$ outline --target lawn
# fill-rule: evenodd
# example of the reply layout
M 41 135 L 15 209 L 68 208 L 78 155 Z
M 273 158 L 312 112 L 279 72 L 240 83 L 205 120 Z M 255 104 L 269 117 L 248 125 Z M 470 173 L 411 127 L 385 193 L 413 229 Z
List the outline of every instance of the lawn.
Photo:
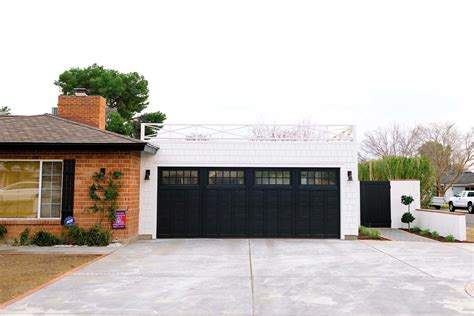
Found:
M 99 257 L 98 255 L 76 255 L 54 254 L 0 254 L 0 305 L 33 289 L 67 272 Z

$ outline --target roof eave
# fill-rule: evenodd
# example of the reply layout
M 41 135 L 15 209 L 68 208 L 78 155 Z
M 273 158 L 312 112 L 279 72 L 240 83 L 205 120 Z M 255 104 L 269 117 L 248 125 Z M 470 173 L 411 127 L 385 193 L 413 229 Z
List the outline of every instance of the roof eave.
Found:
M 79 143 L 26 143 L 22 142 L 20 143 L 0 143 L 0 150 L 5 149 L 22 151 L 20 150 L 38 150 L 36 149 L 45 150 L 94 150 L 98 151 L 111 150 L 142 151 L 145 149 L 146 143 Z

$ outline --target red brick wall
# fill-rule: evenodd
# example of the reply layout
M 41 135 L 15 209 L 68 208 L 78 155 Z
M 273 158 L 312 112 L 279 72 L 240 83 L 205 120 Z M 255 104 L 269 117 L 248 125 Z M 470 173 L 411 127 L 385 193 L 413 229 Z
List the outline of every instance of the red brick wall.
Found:
M 58 98 L 58 116 L 67 119 L 96 127 L 101 129 L 105 129 L 106 111 L 106 99 L 100 96 L 74 96 L 60 95 Z
M 42 151 L 24 151 L 16 152 L 12 151 L 4 152 L 0 151 L 0 159 L 10 159 L 26 160 L 30 159 L 39 160 L 55 159 L 59 160 L 76 159 L 75 174 L 74 215 L 77 225 L 87 228 L 93 226 L 100 220 L 100 215 L 86 210 L 93 204 L 88 195 L 89 187 L 93 182 L 92 175 L 101 168 L 106 168 L 106 174 L 110 171 L 119 171 L 123 173 L 121 184 L 119 203 L 120 209 L 127 209 L 127 222 L 126 229 L 113 231 L 114 238 L 123 239 L 130 239 L 138 236 L 140 181 L 140 152 L 118 151 L 97 152 L 85 151 L 64 151 L 60 152 Z M 43 229 L 59 234 L 61 230 L 60 221 L 56 220 L 27 219 L 16 220 L 0 219 L 0 224 L 6 225 L 8 230 L 7 238 L 17 238 L 19 234 L 25 227 L 29 227 L 32 232 Z M 108 225 L 107 220 L 103 218 L 102 225 Z

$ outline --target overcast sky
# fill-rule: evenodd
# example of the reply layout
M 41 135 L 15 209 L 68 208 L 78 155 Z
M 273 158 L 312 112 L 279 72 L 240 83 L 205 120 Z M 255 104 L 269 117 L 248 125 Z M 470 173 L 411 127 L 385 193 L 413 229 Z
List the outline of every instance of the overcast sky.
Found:
M 150 111 L 159 110 L 167 114 L 169 123 L 252 123 L 262 121 L 270 123 L 295 123 L 305 117 L 318 124 L 357 124 L 359 135 L 367 130 L 393 121 L 413 123 L 443 120 L 455 121 L 463 130 L 474 126 L 474 1 L 380 1 L 275 1 L 197 1 L 104 1 L 8 1 L 2 0 L 0 6 L 0 106 L 10 106 L 15 114 L 33 114 L 49 112 L 57 102 L 58 88 L 52 84 L 61 72 L 72 67 L 84 67 L 95 63 L 124 72 L 138 71 L 150 82 Z

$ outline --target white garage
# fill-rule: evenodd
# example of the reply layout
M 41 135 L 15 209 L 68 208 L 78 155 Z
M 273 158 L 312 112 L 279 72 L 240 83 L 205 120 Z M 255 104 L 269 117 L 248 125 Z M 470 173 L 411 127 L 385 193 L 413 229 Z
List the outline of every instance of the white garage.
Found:
M 271 237 L 294 238 L 352 238 L 358 234 L 359 214 L 359 185 L 357 174 L 357 147 L 354 127 L 349 125 L 340 126 L 328 125 L 270 125 L 170 125 L 160 126 L 149 124 L 142 126 L 142 139 L 159 148 L 156 154 L 143 153 L 141 163 L 142 176 L 141 184 L 139 233 L 154 238 L 248 238 Z

